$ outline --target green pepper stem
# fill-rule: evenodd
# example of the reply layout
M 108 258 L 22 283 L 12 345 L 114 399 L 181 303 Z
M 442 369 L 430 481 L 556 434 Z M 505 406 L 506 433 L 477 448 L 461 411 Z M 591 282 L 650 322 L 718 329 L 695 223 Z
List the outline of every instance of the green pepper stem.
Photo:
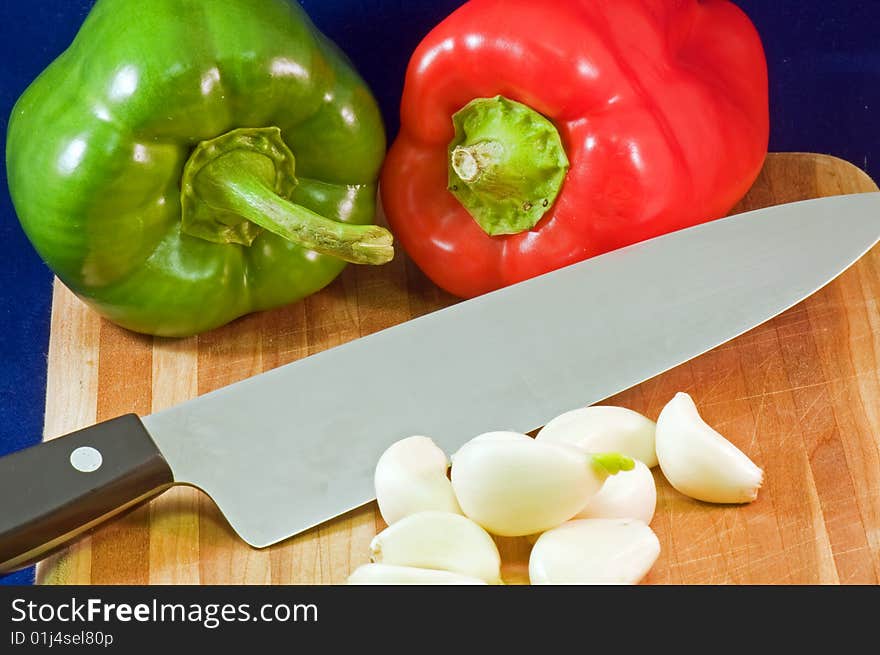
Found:
M 254 173 L 247 160 L 252 154 L 245 151 L 234 151 L 221 157 L 199 175 L 195 184 L 204 197 L 211 197 L 211 204 L 220 203 L 222 208 L 232 212 L 273 233 L 313 251 L 333 256 L 348 262 L 362 264 L 384 264 L 393 258 L 393 237 L 387 229 L 374 225 L 352 225 L 329 219 L 301 206 L 284 199 L 274 192 L 259 175 Z
M 359 264 L 382 264 L 391 260 L 394 254 L 392 234 L 381 226 L 349 224 L 328 218 L 289 200 L 297 183 L 294 173 L 294 157 L 282 139 L 278 127 L 264 128 L 241 128 L 200 144 L 190 157 L 184 170 L 182 185 L 182 230 L 187 234 L 217 243 L 236 243 L 249 247 L 263 228 L 309 250 Z

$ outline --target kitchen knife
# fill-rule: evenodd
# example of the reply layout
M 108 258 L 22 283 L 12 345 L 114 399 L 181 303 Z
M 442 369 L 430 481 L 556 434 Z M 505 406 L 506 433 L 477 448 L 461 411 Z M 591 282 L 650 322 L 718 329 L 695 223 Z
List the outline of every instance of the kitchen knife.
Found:
M 195 485 L 211 496 L 236 532 L 253 547 L 268 546 L 372 500 L 372 473 L 379 456 L 393 441 L 414 434 L 427 434 L 449 453 L 480 432 L 501 429 L 529 432 L 566 410 L 594 403 L 694 357 L 758 325 L 818 290 L 864 254 L 880 238 L 880 193 L 865 193 L 792 203 L 732 216 L 627 247 L 447 308 L 258 375 L 142 419 L 130 414 L 0 458 L 0 571 L 9 571 L 33 562 L 110 517 L 177 484 Z

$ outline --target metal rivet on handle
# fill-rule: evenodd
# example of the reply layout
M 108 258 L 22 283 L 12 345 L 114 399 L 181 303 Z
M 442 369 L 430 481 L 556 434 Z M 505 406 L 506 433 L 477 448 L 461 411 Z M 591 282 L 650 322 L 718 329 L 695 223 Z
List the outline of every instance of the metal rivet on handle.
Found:
M 76 470 L 86 473 L 94 472 L 101 467 L 103 460 L 102 454 L 97 449 L 87 446 L 77 448 L 70 454 L 70 463 Z

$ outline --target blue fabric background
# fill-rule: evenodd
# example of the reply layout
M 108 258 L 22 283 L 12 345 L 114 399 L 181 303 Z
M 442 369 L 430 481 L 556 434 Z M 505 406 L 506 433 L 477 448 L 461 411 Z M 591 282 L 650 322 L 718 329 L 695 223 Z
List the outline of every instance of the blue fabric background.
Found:
M 770 69 L 772 125 L 771 150 L 824 152 L 846 158 L 880 179 L 880 38 L 880 4 L 874 0 L 739 0 L 739 5 L 750 15 L 763 37 Z M 42 429 L 52 277 L 28 243 L 17 221 L 5 186 L 5 164 L 0 192 L 0 455 L 38 441 Z M 317 24 L 350 55 L 381 101 L 391 136 L 397 130 L 397 106 L 406 64 L 411 51 L 434 24 L 462 3 L 458 0 L 300 0 Z M 7 0 L 0 7 L 0 130 L 4 152 L 6 123 L 15 100 L 34 77 L 69 44 L 93 2 L 86 0 Z M 0 579 L 0 584 L 28 584 L 34 579 L 30 569 Z

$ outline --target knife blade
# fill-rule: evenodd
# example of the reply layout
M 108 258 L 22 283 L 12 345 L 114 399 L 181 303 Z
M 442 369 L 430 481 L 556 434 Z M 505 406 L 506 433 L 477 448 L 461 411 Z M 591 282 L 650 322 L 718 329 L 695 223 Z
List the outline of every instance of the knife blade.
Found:
M 595 403 L 699 355 L 768 320 L 821 288 L 867 252 L 880 239 L 880 193 L 866 193 L 790 203 L 728 217 L 636 244 L 452 306 L 244 380 L 142 419 L 130 414 L 0 459 L 0 572 L 15 569 L 43 556 L 109 517 L 176 484 L 196 485 L 213 499 L 238 535 L 255 548 L 271 545 L 373 500 L 373 468 L 381 453 L 396 440 L 414 434 L 427 434 L 449 453 L 480 432 L 501 429 L 529 432 L 568 409 Z M 38 485 L 25 478 L 39 469 Z

